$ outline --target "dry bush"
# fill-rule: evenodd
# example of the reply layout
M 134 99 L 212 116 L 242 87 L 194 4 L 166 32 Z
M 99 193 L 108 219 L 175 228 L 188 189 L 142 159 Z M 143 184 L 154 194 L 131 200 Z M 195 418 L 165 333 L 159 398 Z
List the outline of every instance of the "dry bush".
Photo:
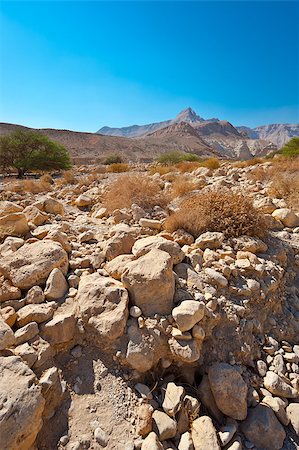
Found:
M 28 192 L 35 194 L 44 192 L 48 192 L 52 190 L 51 184 L 47 182 L 40 180 L 19 180 L 9 184 L 7 187 L 7 190 L 17 193 L 21 193 L 25 192 L 30 193 Z
M 184 173 L 189 172 L 191 172 L 202 166 L 202 163 L 198 162 L 189 162 L 185 161 L 180 163 L 175 166 L 179 171 Z
M 182 196 L 194 190 L 199 188 L 199 184 L 195 182 L 183 174 L 179 174 L 175 176 L 175 177 L 172 184 L 171 193 L 172 198 L 174 198 Z
M 262 163 L 267 162 L 267 160 L 262 158 L 254 157 L 256 158 L 248 159 L 250 160 L 239 161 L 235 163 L 234 164 L 235 167 L 242 168 L 250 167 L 251 166 Z
M 111 184 L 103 197 L 103 205 L 110 211 L 123 208 L 129 208 L 134 203 L 135 203 L 144 208 L 149 208 L 157 205 L 164 207 L 168 202 L 167 196 L 163 193 L 161 188 L 158 183 L 146 176 L 146 177 L 128 174 L 120 177 Z
M 120 173 L 126 172 L 129 171 L 129 165 L 124 163 L 113 163 L 107 166 L 107 172 Z
M 227 238 L 240 236 L 242 235 L 261 236 L 265 233 L 266 227 L 264 216 L 253 207 L 251 199 L 241 194 L 238 194 L 227 191 L 209 191 L 191 196 L 182 203 L 178 211 L 169 217 L 165 223 L 165 228 L 169 233 L 181 228 L 184 229 L 196 238 L 202 233 L 209 231 L 219 231 L 224 233 Z
M 159 173 L 160 175 L 164 175 L 170 172 L 172 172 L 174 171 L 174 167 L 172 166 L 161 166 L 158 165 L 154 166 L 150 166 L 149 169 L 149 173 L 152 175 L 156 174 L 154 173 Z
M 201 164 L 202 167 L 206 167 L 212 170 L 217 169 L 220 167 L 220 163 L 218 159 L 219 158 L 208 158 L 208 159 L 203 161 Z
M 78 180 L 76 174 L 77 173 L 73 170 L 67 170 L 69 171 L 64 171 L 61 178 L 56 181 L 57 185 L 60 186 L 71 184 L 76 184 Z
M 48 174 L 44 174 L 40 177 L 40 181 L 43 183 L 46 183 L 53 184 L 53 180 L 51 175 L 47 173 Z
M 93 172 L 88 174 L 80 176 L 77 180 L 77 183 L 79 187 L 85 186 L 89 186 L 96 181 L 98 181 L 102 179 L 102 175 L 95 172 Z

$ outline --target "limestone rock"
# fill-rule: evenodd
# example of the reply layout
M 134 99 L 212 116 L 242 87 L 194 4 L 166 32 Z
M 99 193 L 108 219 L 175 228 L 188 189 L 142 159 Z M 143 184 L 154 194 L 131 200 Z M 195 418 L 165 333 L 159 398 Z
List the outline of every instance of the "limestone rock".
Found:
M 46 285 L 44 293 L 47 300 L 57 300 L 63 297 L 66 293 L 68 289 L 68 284 L 63 274 L 60 269 L 56 268 L 51 271 L 51 272 L 46 282 Z
M 4 277 L 0 275 L 0 302 L 2 302 L 10 300 L 17 300 L 21 298 L 21 290 L 18 288 L 12 285 L 10 281 L 6 279 L 4 279 Z
M 33 366 L 37 359 L 37 354 L 33 347 L 26 342 L 22 344 L 17 346 L 14 350 L 15 355 L 19 356 L 26 362 L 30 369 Z
M 248 388 L 242 377 L 234 367 L 226 363 L 215 363 L 210 368 L 208 372 L 209 383 L 216 403 L 221 412 L 230 417 L 237 420 L 244 420 L 247 415 L 247 396 Z
M 143 218 L 142 217 L 139 221 L 140 226 L 144 228 L 148 228 L 160 231 L 162 227 L 162 222 L 159 220 Z
M 214 269 L 210 268 L 206 268 L 205 271 L 204 270 L 206 276 L 207 276 L 210 283 L 214 284 L 220 288 L 223 288 L 227 287 L 228 284 L 228 280 L 220 273 Z
M 20 236 L 25 235 L 29 232 L 29 228 L 25 214 L 21 212 L 16 213 L 11 213 L 7 215 L 0 217 L 0 229 L 2 235 L 13 236 Z
M 11 347 L 15 342 L 15 337 L 13 332 L 9 325 L 6 324 L 2 318 L 0 318 L 0 351 L 7 348 Z
M 76 324 L 76 320 L 74 312 L 75 311 L 64 308 L 60 308 L 62 309 L 57 310 L 51 320 L 41 326 L 41 336 L 53 346 L 69 342 L 73 339 L 75 332 Z
M 182 331 L 187 331 L 189 330 L 204 317 L 205 311 L 205 303 L 191 300 L 185 300 L 178 306 L 173 309 L 172 314 L 173 318 L 174 318 L 178 328 Z
M 78 196 L 78 197 L 75 201 L 76 206 L 80 207 L 84 207 L 88 206 L 92 204 L 92 200 L 91 197 L 86 194 L 82 194 Z
M 215 249 L 219 248 L 222 244 L 224 240 L 224 234 L 220 232 L 206 232 L 202 234 L 195 240 L 195 246 L 203 250 L 208 248 L 211 249 Z
M 216 403 L 212 392 L 211 389 L 208 377 L 206 374 L 203 377 L 198 389 L 200 397 L 201 400 L 205 407 L 212 416 L 220 423 L 221 423 L 223 415 L 222 414 Z
M 97 273 L 81 277 L 78 290 L 77 297 L 79 308 L 83 321 L 89 330 L 94 332 L 100 337 L 115 340 L 123 334 L 128 316 L 128 292 L 123 288 L 121 283 L 116 281 L 112 278 L 101 276 Z
M 154 249 L 162 250 L 170 255 L 172 260 L 172 264 L 175 265 L 179 263 L 184 259 L 185 255 L 178 244 L 176 242 L 166 239 L 161 236 L 150 236 L 145 238 L 139 239 L 136 241 L 132 249 L 132 253 L 138 258 L 144 255 Z
M 17 316 L 15 311 L 13 307 L 9 306 L 5 306 L 7 307 L 0 308 L 0 317 L 8 326 L 12 327 L 14 324 L 16 320 Z
M 56 306 L 55 302 L 48 302 L 50 303 L 37 304 L 27 305 L 17 311 L 17 327 L 23 327 L 31 322 L 41 323 L 44 322 L 52 317 L 54 313 L 54 307 Z
M 215 428 L 210 417 L 206 416 L 201 416 L 203 417 L 198 418 L 192 423 L 192 427 L 191 432 L 194 448 L 194 450 L 220 450 L 220 445 L 219 445 Z
M 35 322 L 30 322 L 25 325 L 17 330 L 16 331 L 15 333 L 16 345 L 20 345 L 28 341 L 34 337 L 39 333 L 39 329 L 37 323 Z
M 36 304 L 43 303 L 45 299 L 45 296 L 43 291 L 41 287 L 39 286 L 34 286 L 27 292 L 26 299 L 26 304 Z
M 286 435 L 283 427 L 279 422 L 271 408 L 261 404 L 260 404 L 253 408 L 249 409 L 247 418 L 241 425 L 241 429 L 248 440 L 253 443 L 256 447 L 265 449 L 266 450 L 277 450 L 281 449 Z
M 264 404 L 270 407 L 274 412 L 281 423 L 286 426 L 288 425 L 290 420 L 289 419 L 285 410 L 285 409 L 287 405 L 287 401 L 282 399 L 278 397 L 273 397 L 269 395 L 270 396 L 265 396 L 262 401 L 262 404 Z
M 157 410 L 155 410 L 152 416 L 154 425 L 154 429 L 156 429 L 160 440 L 162 441 L 173 438 L 176 434 L 177 429 L 177 425 L 176 421 L 171 418 L 165 413 L 161 411 Z
M 21 289 L 28 289 L 35 285 L 38 285 L 44 283 L 50 273 L 54 268 L 59 268 L 65 275 L 68 268 L 68 259 L 67 254 L 60 245 L 51 241 L 40 241 L 29 244 L 25 244 L 14 253 L 0 260 L 0 274 L 2 274 L 11 281 L 13 285 Z
M 167 385 L 162 406 L 164 412 L 168 414 L 169 416 L 174 417 L 177 411 L 180 409 L 183 398 L 185 393 L 185 389 L 181 386 L 177 386 L 175 383 L 171 382 L 170 381 Z
M 44 211 L 49 214 L 58 215 L 64 216 L 65 212 L 63 204 L 57 200 L 53 198 L 47 198 L 43 201 L 43 205 L 42 206 Z
M 178 339 L 173 337 L 168 340 L 170 350 L 173 358 L 182 362 L 191 363 L 196 361 L 199 359 L 201 350 L 201 341 L 194 339 L 188 340 Z
M 287 208 L 280 208 L 278 209 L 277 209 L 272 212 L 272 216 L 276 219 L 281 221 L 282 222 L 284 226 L 292 228 L 299 226 L 299 218 L 291 209 Z
M 42 417 L 45 401 L 41 393 L 41 387 L 36 384 L 36 379 L 34 374 L 20 358 L 15 356 L 8 357 L 0 357 L 0 365 L 1 369 L 0 374 L 0 449 L 7 449 L 30 450 L 34 447 L 35 439 L 42 425 Z
M 172 269 L 172 264 L 171 257 L 166 252 L 156 249 L 152 250 L 134 261 L 127 263 L 126 268 L 122 276 L 122 282 L 129 292 L 133 303 L 140 308 L 145 316 L 152 316 L 155 314 L 166 315 L 170 313 L 172 309 L 175 286 L 175 281 Z
M 294 430 L 298 437 L 299 435 L 299 403 L 290 403 L 287 407 L 286 409 L 287 415 L 294 429 Z
M 43 225 L 47 220 L 48 219 L 48 215 L 40 211 L 36 206 L 32 205 L 26 207 L 23 211 L 26 217 L 27 221 L 32 223 L 37 226 Z
M 190 432 L 186 431 L 188 432 L 183 433 L 181 436 L 178 446 L 178 450 L 194 450 L 194 448 L 192 438 Z
M 65 391 L 65 383 L 62 382 L 61 376 L 57 367 L 51 367 L 44 372 L 39 381 L 40 386 L 41 384 L 43 397 L 45 398 L 45 405 L 43 413 L 43 418 L 47 419 L 51 418 L 54 414 L 56 409 L 62 402 Z
M 163 446 L 159 440 L 156 434 L 157 433 L 151 432 L 146 438 L 143 442 L 141 446 L 141 450 L 163 450 Z
M 135 259 L 134 255 L 130 254 L 123 254 L 116 257 L 109 262 L 105 265 L 105 269 L 110 276 L 118 280 L 121 280 L 121 277 L 125 269 L 127 263 L 132 261 Z
M 8 201 L 0 201 L 0 217 L 2 217 L 12 213 L 17 213 L 22 211 L 23 209 L 23 208 L 15 203 Z
M 125 227 L 123 228 L 119 228 L 112 237 L 109 238 L 105 243 L 103 251 L 105 256 L 108 261 L 110 261 L 120 255 L 126 254 L 130 254 L 134 243 L 136 240 L 136 232 L 129 227 Z
M 143 437 L 147 436 L 152 430 L 152 416 L 153 408 L 151 405 L 147 404 L 143 404 L 138 408 L 137 415 L 137 430 L 136 428 L 137 433 Z
M 264 379 L 264 385 L 266 389 L 274 395 L 277 395 L 278 397 L 289 398 L 295 398 L 298 396 L 298 392 L 293 387 L 289 385 L 277 374 L 271 371 L 268 371 Z

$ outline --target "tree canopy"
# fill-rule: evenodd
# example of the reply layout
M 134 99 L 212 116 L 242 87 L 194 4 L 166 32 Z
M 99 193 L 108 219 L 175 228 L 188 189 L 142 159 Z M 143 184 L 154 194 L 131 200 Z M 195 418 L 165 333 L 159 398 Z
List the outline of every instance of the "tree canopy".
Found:
M 19 177 L 29 170 L 46 170 L 69 169 L 71 165 L 70 155 L 64 146 L 51 140 L 46 136 L 38 132 L 18 130 L 8 135 L 0 136 L 0 165 L 3 169 L 14 168 L 18 170 Z
M 299 156 L 299 137 L 294 137 L 284 145 L 279 152 L 281 154 L 284 156 L 292 157 Z

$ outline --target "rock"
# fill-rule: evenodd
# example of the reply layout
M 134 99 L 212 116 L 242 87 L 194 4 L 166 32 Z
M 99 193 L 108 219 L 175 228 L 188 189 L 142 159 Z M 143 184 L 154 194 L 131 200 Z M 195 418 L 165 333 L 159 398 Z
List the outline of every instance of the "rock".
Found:
M 264 404 L 270 407 L 274 412 L 281 423 L 286 426 L 289 424 L 289 419 L 285 410 L 286 406 L 287 406 L 287 402 L 279 397 L 265 396 L 262 401 L 262 404 Z
M 192 336 L 196 339 L 203 341 L 205 337 L 205 330 L 198 324 L 196 324 L 192 329 Z
M 21 291 L 18 287 L 12 286 L 11 282 L 9 280 L 5 280 L 3 276 L 0 275 L 0 303 L 3 302 L 11 300 L 17 300 L 21 298 Z
M 37 336 L 32 344 L 33 345 L 36 352 L 37 358 L 35 362 L 32 367 L 34 371 L 40 373 L 46 368 L 48 368 L 52 358 L 54 355 L 54 350 L 52 346 L 46 341 L 41 338 L 42 337 Z
M 22 327 L 17 330 L 16 329 L 15 336 L 16 341 L 15 343 L 16 345 L 20 345 L 28 341 L 33 338 L 39 333 L 39 329 L 38 326 L 36 322 L 29 322 L 29 323 Z
M 59 268 L 65 275 L 68 268 L 68 259 L 67 254 L 60 245 L 51 241 L 40 241 L 29 244 L 25 244 L 14 253 L 13 254 L 3 258 L 0 262 L 0 274 L 11 281 L 13 285 L 21 289 L 28 289 L 35 285 L 41 284 L 45 282 L 48 276 L 54 268 Z
M 92 199 L 86 194 L 81 194 L 75 201 L 75 205 L 79 207 L 84 207 L 88 206 L 92 204 Z
M 108 208 L 103 207 L 101 208 L 100 208 L 96 210 L 92 213 L 92 217 L 94 218 L 101 219 L 106 216 L 108 212 L 107 209 Z
M 146 385 L 141 383 L 137 383 L 134 387 L 141 396 L 143 398 L 149 399 L 150 401 L 153 397 L 152 394 L 150 390 Z
M 158 435 L 160 440 L 162 441 L 173 438 L 176 434 L 177 428 L 177 424 L 175 420 L 171 419 L 168 415 L 161 411 L 157 410 L 155 410 L 152 416 L 153 420 L 154 430 L 156 429 Z
M 205 311 L 205 303 L 191 300 L 184 300 L 179 306 L 175 307 L 172 311 L 172 315 L 180 331 L 187 331 L 189 330 L 204 317 Z
M 264 253 L 267 251 L 268 247 L 262 240 L 254 237 L 248 236 L 242 236 L 235 239 L 234 238 L 234 242 L 236 249 L 236 250 L 247 251 L 248 251 L 255 254 L 260 253 Z
M 130 254 L 134 243 L 136 240 L 136 231 L 128 227 L 124 227 L 115 232 L 115 234 L 106 241 L 103 249 L 105 257 L 109 262 L 115 258 L 120 255 L 126 254 Z
M 162 227 L 162 222 L 159 220 L 143 218 L 142 217 L 139 221 L 140 226 L 144 228 L 148 228 L 160 231 Z
M 299 218 L 291 209 L 287 208 L 280 208 L 278 209 L 277 209 L 272 212 L 272 216 L 277 220 L 281 221 L 285 227 L 288 227 L 293 228 L 299 226 Z
M 210 385 L 209 380 L 207 375 L 204 375 L 198 389 L 200 397 L 200 399 L 210 414 L 220 423 L 222 422 L 222 413 L 218 407 L 215 401 Z
M 201 276 L 188 264 L 184 263 L 180 263 L 174 267 L 174 271 L 177 275 L 180 279 L 181 278 L 186 281 L 187 286 L 193 289 L 195 287 L 196 287 L 201 290 L 203 289 L 203 281 Z
M 25 243 L 24 239 L 16 237 L 8 236 L 3 243 L 3 244 L 0 245 L 0 253 L 2 256 L 6 256 L 14 252 L 19 248 Z
M 243 450 L 242 441 L 240 437 L 238 436 L 232 440 L 226 448 L 226 450 Z
M 214 269 L 210 268 L 206 268 L 204 271 L 204 272 L 207 277 L 209 282 L 219 287 L 219 288 L 223 288 L 227 287 L 228 283 L 228 280 L 221 274 Z
M 299 435 L 299 403 L 291 403 L 287 406 L 286 411 L 287 415 L 294 429 L 294 430 L 298 437 Z
M 272 213 L 276 208 L 276 207 L 273 202 L 269 197 L 263 197 L 263 198 L 256 200 L 254 200 L 253 205 L 254 207 L 260 211 L 265 214 L 272 214 Z
M 27 292 L 26 299 L 26 304 L 39 304 L 44 302 L 45 298 L 44 292 L 40 286 L 34 286 Z
M 121 277 L 125 269 L 127 263 L 132 261 L 135 259 L 134 255 L 128 254 L 125 254 L 117 256 L 115 258 L 110 261 L 105 265 L 105 269 L 110 276 L 118 280 L 121 280 Z
M 12 213 L 15 213 L 22 212 L 23 208 L 15 203 L 8 201 L 0 201 L 0 217 L 2 217 Z
M 219 445 L 215 428 L 210 417 L 206 416 L 201 417 L 196 419 L 192 424 L 191 432 L 193 444 L 194 446 L 194 450 L 220 450 L 220 445 Z
M 132 301 L 136 306 L 140 307 L 145 316 L 152 316 L 155 314 L 165 315 L 170 314 L 173 304 L 173 299 L 175 287 L 175 281 L 172 269 L 172 264 L 171 257 L 164 251 L 153 249 L 148 253 L 134 261 L 127 263 L 126 268 L 122 276 L 122 281 L 124 285 L 128 290 Z
M 43 205 L 42 206 L 44 211 L 49 214 L 64 216 L 65 212 L 63 204 L 57 200 L 52 198 L 47 198 L 43 201 Z
M 261 404 L 249 409 L 247 419 L 241 424 L 241 428 L 246 438 L 257 447 L 267 450 L 278 450 L 282 448 L 284 440 L 286 436 L 284 429 L 279 422 L 271 408 Z
M 177 412 L 180 409 L 183 398 L 184 398 L 185 390 L 182 386 L 178 386 L 174 383 L 170 381 L 167 385 L 166 390 L 164 395 L 164 399 L 162 405 L 163 411 L 169 415 L 169 416 L 174 417 Z
M 109 439 L 109 438 L 107 434 L 101 427 L 97 427 L 94 431 L 94 435 L 96 442 L 98 442 L 102 447 L 106 447 L 108 443 Z
M 152 250 L 152 249 L 156 249 L 161 250 L 167 253 L 171 256 L 172 264 L 175 265 L 179 263 L 184 259 L 185 255 L 177 243 L 164 238 L 160 236 L 149 236 L 149 237 L 138 239 L 133 246 L 132 251 L 133 255 L 138 258 L 146 254 Z
M 194 450 L 194 448 L 192 439 L 191 434 L 187 431 L 181 435 L 180 440 L 178 446 L 178 450 Z
M 71 246 L 68 239 L 68 235 L 67 234 L 56 229 L 51 229 L 45 237 L 44 239 L 47 240 L 49 240 L 60 243 L 62 247 L 65 251 L 69 253 L 71 250 Z
M 76 325 L 76 320 L 75 315 L 73 310 L 67 310 L 66 308 L 62 308 L 56 311 L 53 318 L 49 321 L 41 326 L 41 336 L 52 345 L 54 346 L 56 345 L 70 342 L 74 337 Z
M 137 415 L 137 426 L 136 430 L 137 434 L 138 434 L 143 437 L 147 436 L 152 430 L 152 416 L 153 408 L 151 405 L 147 404 L 143 404 L 138 408 Z
M 32 205 L 26 207 L 23 211 L 26 217 L 27 221 L 37 226 L 43 225 L 47 220 L 48 219 L 48 215 L 40 211 L 36 206 Z
M 289 385 L 277 374 L 271 371 L 268 371 L 264 379 L 264 385 L 266 389 L 274 395 L 277 395 L 278 397 L 289 398 L 295 398 L 298 396 L 298 392 L 294 388 Z
M 48 303 L 27 305 L 17 311 L 17 327 L 23 327 L 31 322 L 41 323 L 53 317 L 54 311 L 54 307 L 56 306 L 55 302 L 50 302 Z
M 247 386 L 239 372 L 232 366 L 226 363 L 215 363 L 210 368 L 208 372 L 209 383 L 216 403 L 222 413 L 236 420 L 244 420 L 247 415 L 247 394 L 248 390 Z
M 151 432 L 146 438 L 143 442 L 141 446 L 141 450 L 163 450 L 163 447 L 156 434 L 157 433 Z
M 17 316 L 15 311 L 13 307 L 9 306 L 7 306 L 0 309 L 0 319 L 1 319 L 10 327 L 12 327 L 14 324 L 16 320 Z
M 42 388 L 42 394 L 46 401 L 43 413 L 43 419 L 49 419 L 54 415 L 55 411 L 61 403 L 63 399 L 65 391 L 65 383 L 62 382 L 60 373 L 57 367 L 51 367 L 44 372 L 40 378 L 39 383 Z
M 219 438 L 221 442 L 221 447 L 226 446 L 232 439 L 236 432 L 238 428 L 238 423 L 233 419 L 228 418 L 225 425 L 221 427 L 220 431 L 218 433 Z
M 264 361 L 260 360 L 258 360 L 256 364 L 257 364 L 257 369 L 260 376 L 263 377 L 266 375 L 267 369 L 267 365 Z
M 42 426 L 42 414 L 44 407 L 45 401 L 41 393 L 41 387 L 37 385 L 35 375 L 23 361 L 19 357 L 13 356 L 7 357 L 0 357 L 0 365 L 1 369 L 0 374 L 0 449 L 7 449 L 30 450 L 34 448 L 34 443 L 38 433 Z
M 142 312 L 140 308 L 136 306 L 132 306 L 130 309 L 130 316 L 134 318 L 137 318 L 141 316 L 142 314 Z
M 220 248 L 224 240 L 224 234 L 220 232 L 206 232 L 202 234 L 195 240 L 195 246 L 203 250 L 208 248 L 211 249 L 215 249 Z
M 169 346 L 172 356 L 176 360 L 181 361 L 186 363 L 190 363 L 194 362 L 198 360 L 200 356 L 201 346 L 201 341 L 194 339 L 188 340 L 180 339 L 172 337 L 168 341 Z
M 68 289 L 68 284 L 62 272 L 58 268 L 54 268 L 51 272 L 46 282 L 46 285 L 44 293 L 47 300 L 57 300 L 63 298 L 66 293 Z
M 10 347 L 15 344 L 15 337 L 13 332 L 9 325 L 6 324 L 2 318 L 0 318 L 0 351 Z
M 21 212 L 17 213 L 12 213 L 5 216 L 0 217 L 0 227 L 2 235 L 13 236 L 20 236 L 25 235 L 29 232 L 29 228 L 25 214 Z
M 194 243 L 194 237 L 189 233 L 182 229 L 179 229 L 172 233 L 172 236 L 175 242 L 176 242 L 181 246 L 186 245 L 190 245 Z
M 22 344 L 17 346 L 14 350 L 15 355 L 19 356 L 26 362 L 30 369 L 33 366 L 37 359 L 37 354 L 33 347 L 26 342 Z
M 121 336 L 124 332 L 128 316 L 128 294 L 120 282 L 116 281 L 112 278 L 100 276 L 97 272 L 92 274 L 82 277 L 80 281 L 77 296 L 80 313 L 84 323 L 89 331 L 91 331 L 101 338 L 106 338 L 110 340 L 114 340 Z

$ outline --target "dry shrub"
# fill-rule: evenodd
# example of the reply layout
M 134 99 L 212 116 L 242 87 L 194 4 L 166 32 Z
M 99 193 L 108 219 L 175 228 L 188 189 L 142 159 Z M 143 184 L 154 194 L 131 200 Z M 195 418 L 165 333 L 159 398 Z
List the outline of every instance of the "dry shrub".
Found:
M 266 162 L 268 160 L 261 158 L 256 157 L 248 160 L 240 161 L 239 161 L 234 164 L 234 166 L 240 168 L 244 168 L 252 166 L 258 164 Z
M 212 170 L 217 169 L 220 167 L 220 163 L 218 159 L 216 158 L 208 158 L 208 159 L 203 161 L 201 164 L 202 167 L 206 167 Z
M 46 183 L 53 184 L 53 180 L 51 175 L 47 173 L 48 174 L 44 174 L 40 177 L 40 181 L 43 183 Z
M 85 186 L 89 186 L 96 181 L 98 181 L 102 179 L 102 175 L 95 172 L 93 172 L 88 174 L 80 176 L 77 180 L 77 183 L 79 187 Z
M 202 163 L 198 162 L 189 162 L 185 161 L 180 163 L 175 166 L 179 171 L 184 173 L 189 172 L 191 172 L 202 166 Z
M 160 175 L 164 175 L 166 174 L 174 171 L 174 167 L 172 166 L 161 166 L 158 165 L 154 166 L 150 166 L 149 171 L 150 174 L 153 175 L 156 173 L 159 173 Z
M 199 184 L 190 179 L 186 176 L 182 174 L 177 174 L 179 175 L 176 175 L 172 184 L 171 194 L 172 198 L 174 198 L 182 196 L 198 188 Z
M 225 191 L 209 191 L 194 195 L 183 202 L 178 210 L 166 220 L 165 227 L 167 231 L 172 232 L 181 228 L 192 234 L 196 238 L 202 233 L 209 231 L 216 231 L 223 232 L 227 238 L 240 236 L 242 235 L 261 236 L 265 233 L 266 227 L 265 221 L 262 214 L 253 207 L 252 202 L 249 198 L 243 195 Z
M 21 180 L 10 183 L 7 187 L 7 190 L 17 193 L 29 192 L 35 194 L 44 192 L 48 192 L 52 190 L 51 184 L 47 182 L 40 180 Z
M 76 174 L 74 170 L 67 170 L 69 171 L 64 171 L 61 178 L 58 180 L 57 181 L 57 185 L 60 186 L 71 184 L 76 184 L 78 180 Z
M 148 177 L 128 174 L 120 177 L 111 184 L 103 197 L 103 205 L 110 211 L 123 208 L 129 208 L 134 203 L 135 203 L 144 208 L 149 208 L 158 205 L 163 207 L 169 202 L 158 183 Z
M 126 172 L 129 171 L 129 165 L 124 163 L 112 163 L 114 164 L 110 164 L 107 168 L 107 172 L 120 173 Z

